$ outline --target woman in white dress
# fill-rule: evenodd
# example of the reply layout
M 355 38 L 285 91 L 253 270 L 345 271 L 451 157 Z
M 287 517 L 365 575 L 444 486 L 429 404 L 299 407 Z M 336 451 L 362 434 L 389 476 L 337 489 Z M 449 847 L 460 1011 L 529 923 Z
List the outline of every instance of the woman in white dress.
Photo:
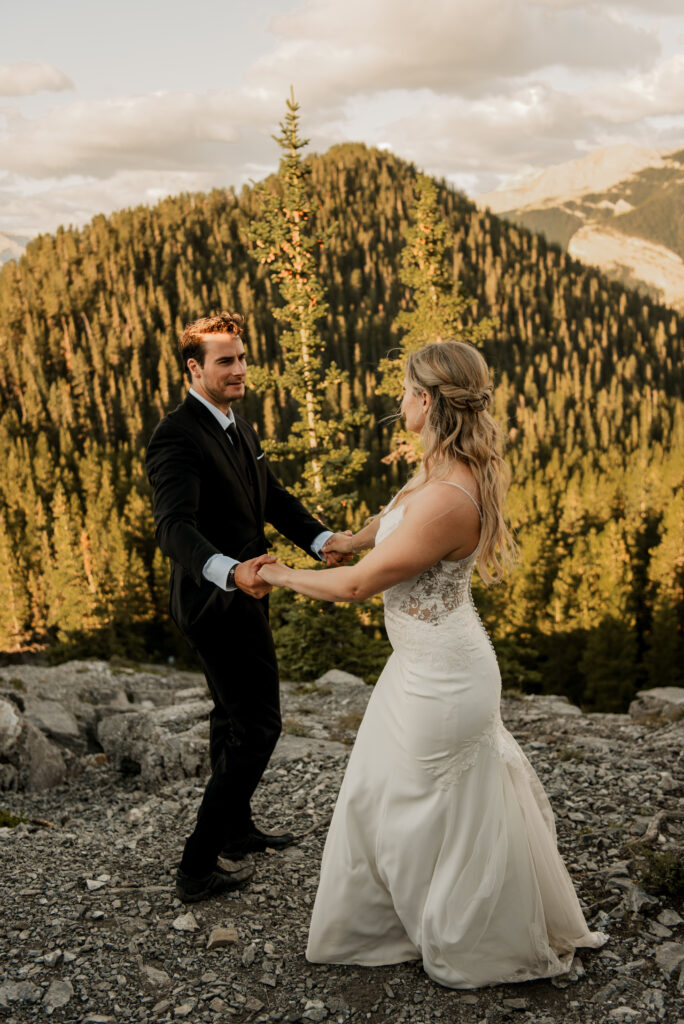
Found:
M 469 581 L 476 563 L 485 583 L 498 581 L 517 556 L 503 515 L 507 471 L 501 455 L 501 431 L 487 410 L 493 392 L 486 364 L 475 348 L 456 341 L 428 346 L 408 358 L 402 410 L 408 430 L 420 433 L 424 454 L 420 469 L 379 517 L 345 542 L 335 539 L 336 551 L 372 549 L 358 564 L 316 571 L 267 564 L 259 572 L 267 582 L 327 601 L 359 601 L 383 590 L 386 627 L 393 651 L 371 697 L 351 755 L 326 842 L 306 955 L 311 962 L 374 966 L 421 958 L 427 975 L 447 987 L 464 988 L 553 976 L 568 971 L 576 946 L 602 946 L 606 936 L 589 931 L 569 877 L 557 849 L 553 814 L 540 782 L 515 740 L 503 727 L 499 712 L 501 681 L 495 653 L 473 605 Z

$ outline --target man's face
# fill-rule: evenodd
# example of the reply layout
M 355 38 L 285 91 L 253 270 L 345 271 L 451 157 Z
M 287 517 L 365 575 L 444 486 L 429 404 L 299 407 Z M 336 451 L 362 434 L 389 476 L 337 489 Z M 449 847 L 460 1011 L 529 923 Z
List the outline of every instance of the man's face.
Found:
M 228 410 L 232 402 L 243 397 L 245 392 L 246 364 L 244 344 L 239 336 L 231 334 L 212 334 L 203 336 L 204 360 L 203 366 L 193 359 L 188 360 L 188 367 L 192 375 L 192 386 L 202 396 L 224 411 Z

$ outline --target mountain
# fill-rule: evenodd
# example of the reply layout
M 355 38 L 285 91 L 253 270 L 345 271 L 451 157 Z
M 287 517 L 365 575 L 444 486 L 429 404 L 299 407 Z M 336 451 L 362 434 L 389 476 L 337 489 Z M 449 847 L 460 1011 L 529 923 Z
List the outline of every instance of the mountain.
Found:
M 8 261 L 8 260 L 15 259 L 21 256 L 24 251 L 29 240 L 27 237 L 4 233 L 0 233 L 0 265 Z
M 597 265 L 613 279 L 636 287 L 658 300 L 684 310 L 684 149 L 664 154 L 631 146 L 617 146 L 595 151 L 584 158 L 529 174 L 524 178 L 476 198 L 478 205 L 545 236 L 549 242 L 558 244 L 583 262 Z
M 444 267 L 473 299 L 462 326 L 490 315 L 499 321 L 482 345 L 496 382 L 494 412 L 506 431 L 512 478 L 509 508 L 524 562 L 503 587 L 478 588 L 477 601 L 496 646 L 508 686 L 564 694 L 594 709 L 623 710 L 638 687 L 680 683 L 684 661 L 684 569 L 681 558 L 684 506 L 681 451 L 684 429 L 684 319 L 674 311 L 614 282 L 528 231 L 484 211 L 443 183 L 437 183 L 438 215 L 449 231 Z M 41 236 L 0 270 L 0 518 L 0 650 L 18 651 L 47 641 L 68 654 L 178 657 L 182 648 L 167 619 L 167 565 L 155 546 L 149 487 L 143 468 L 144 447 L 159 418 L 181 400 L 185 389 L 175 344 L 184 324 L 209 310 L 237 309 L 246 315 L 248 360 L 277 374 L 282 357 L 273 284 L 248 240 L 247 227 L 262 211 L 256 190 L 246 186 L 239 194 L 229 191 L 171 197 L 157 204 L 97 217 L 86 228 Z M 394 155 L 357 144 L 337 147 L 309 160 L 321 239 L 320 272 L 330 308 L 321 325 L 328 359 L 350 375 L 326 396 L 331 414 L 367 409 L 370 419 L 341 440 L 367 453 L 357 502 L 341 506 L 333 528 L 357 527 L 405 481 L 408 469 L 385 463 L 397 404 L 378 392 L 378 362 L 398 343 L 397 314 L 412 306 L 412 294 L 401 280 L 401 254 L 415 196 L 416 169 Z M 274 594 L 272 610 L 283 674 L 301 680 L 305 657 L 314 678 L 333 666 L 371 676 L 371 647 L 377 654 L 379 601 L 357 610 L 336 606 L 316 614 L 315 635 L 304 635 Z M 240 408 L 265 438 L 283 438 L 294 419 L 289 397 L 277 389 L 260 397 L 249 391 Z M 286 482 L 297 482 L 301 467 L 285 462 L 276 468 Z

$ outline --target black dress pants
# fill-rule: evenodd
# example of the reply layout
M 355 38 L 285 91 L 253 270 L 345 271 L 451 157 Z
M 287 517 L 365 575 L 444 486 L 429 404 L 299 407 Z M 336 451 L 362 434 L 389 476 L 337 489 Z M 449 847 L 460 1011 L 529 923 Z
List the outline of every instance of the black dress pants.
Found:
M 237 592 L 228 610 L 220 620 L 201 623 L 190 638 L 201 662 L 214 704 L 210 717 L 210 754 L 212 771 L 198 812 L 195 830 L 186 842 L 180 867 L 183 871 L 194 877 L 206 875 L 215 867 L 218 854 L 228 841 L 244 837 L 252 823 L 250 799 L 268 763 L 281 731 L 281 721 L 277 663 L 273 641 L 268 621 L 267 599 L 257 600 Z

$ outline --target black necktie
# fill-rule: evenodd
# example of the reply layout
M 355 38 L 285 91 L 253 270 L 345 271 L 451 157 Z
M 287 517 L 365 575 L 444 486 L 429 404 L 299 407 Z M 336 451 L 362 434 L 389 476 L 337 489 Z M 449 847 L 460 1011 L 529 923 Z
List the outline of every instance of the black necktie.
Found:
M 233 420 L 226 428 L 226 433 L 236 452 L 240 453 L 241 447 L 240 441 L 235 422 Z
M 249 477 L 247 461 L 245 454 L 244 447 L 241 443 L 235 422 L 233 420 L 225 429 L 227 435 L 232 445 L 237 457 L 238 462 L 243 473 Z

